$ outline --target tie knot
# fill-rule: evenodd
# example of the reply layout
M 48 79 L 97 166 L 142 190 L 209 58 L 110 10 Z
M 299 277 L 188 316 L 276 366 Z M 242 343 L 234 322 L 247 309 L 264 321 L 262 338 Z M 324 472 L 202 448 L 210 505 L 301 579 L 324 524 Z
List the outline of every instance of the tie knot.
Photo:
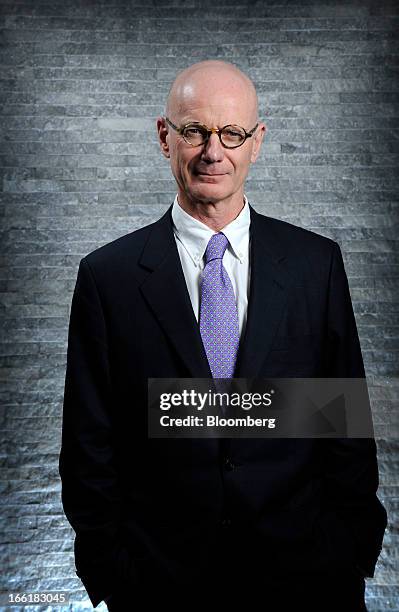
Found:
M 228 244 L 228 239 L 221 231 L 211 237 L 208 243 L 205 253 L 205 264 L 212 260 L 217 259 L 222 259 Z

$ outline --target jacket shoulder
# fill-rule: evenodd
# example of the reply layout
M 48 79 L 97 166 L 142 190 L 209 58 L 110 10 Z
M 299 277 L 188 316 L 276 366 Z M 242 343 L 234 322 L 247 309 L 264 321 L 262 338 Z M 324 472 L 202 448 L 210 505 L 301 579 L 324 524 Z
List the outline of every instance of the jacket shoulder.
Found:
M 341 261 L 339 246 L 334 240 L 288 222 L 263 215 L 259 215 L 256 219 L 258 235 L 264 246 L 265 252 L 269 252 L 275 261 L 279 261 L 293 284 L 297 286 L 311 285 L 320 289 L 328 285 L 334 261 Z
M 125 262 L 128 258 L 131 264 L 138 259 L 153 229 L 159 221 L 159 220 L 135 230 L 99 247 L 87 254 L 84 258 L 92 269 L 100 269 L 113 268 Z
M 298 256 L 302 253 L 317 253 L 322 256 L 324 255 L 331 257 L 332 251 L 338 247 L 337 242 L 328 237 L 285 221 L 257 213 L 260 227 L 263 234 L 272 238 L 274 244 L 279 245 L 285 254 L 292 254 Z

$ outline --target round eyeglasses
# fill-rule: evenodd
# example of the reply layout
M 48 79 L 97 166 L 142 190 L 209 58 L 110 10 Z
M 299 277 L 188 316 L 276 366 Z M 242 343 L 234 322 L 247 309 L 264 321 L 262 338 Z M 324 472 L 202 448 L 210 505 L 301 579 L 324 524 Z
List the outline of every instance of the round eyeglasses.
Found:
M 179 133 L 188 144 L 194 147 L 202 145 L 208 141 L 211 134 L 213 133 L 217 134 L 222 145 L 226 148 L 233 149 L 242 145 L 249 138 L 253 135 L 258 125 L 248 132 L 243 127 L 232 124 L 229 124 L 221 128 L 210 128 L 198 122 L 191 122 L 186 124 L 180 128 L 174 124 L 165 116 L 165 121 L 175 130 Z

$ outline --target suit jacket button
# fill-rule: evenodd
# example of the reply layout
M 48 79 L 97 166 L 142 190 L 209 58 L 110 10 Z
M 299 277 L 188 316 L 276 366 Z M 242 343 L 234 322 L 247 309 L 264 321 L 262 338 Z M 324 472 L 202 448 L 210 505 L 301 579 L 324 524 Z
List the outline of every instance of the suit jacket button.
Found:
M 232 462 L 230 458 L 226 458 L 224 464 L 225 468 L 227 471 L 231 471 L 235 469 L 236 465 Z

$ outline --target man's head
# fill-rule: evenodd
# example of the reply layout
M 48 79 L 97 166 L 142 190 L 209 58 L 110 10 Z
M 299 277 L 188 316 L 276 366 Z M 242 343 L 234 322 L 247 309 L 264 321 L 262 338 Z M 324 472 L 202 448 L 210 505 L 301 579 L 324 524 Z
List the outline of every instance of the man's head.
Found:
M 172 172 L 178 185 L 179 202 L 191 205 L 199 203 L 242 203 L 244 182 L 251 164 L 257 159 L 266 128 L 258 119 L 258 108 L 256 91 L 252 81 L 233 64 L 217 60 L 211 60 L 193 64 L 178 75 L 172 85 L 167 101 L 165 114 L 169 121 L 179 128 L 191 122 L 198 122 L 210 128 L 221 128 L 227 125 L 241 126 L 248 133 L 258 124 L 252 136 L 248 137 L 242 145 L 236 148 L 224 148 L 217 133 L 212 133 L 204 144 L 192 146 L 162 117 L 158 118 L 157 125 L 161 149 L 166 158 L 170 158 Z

